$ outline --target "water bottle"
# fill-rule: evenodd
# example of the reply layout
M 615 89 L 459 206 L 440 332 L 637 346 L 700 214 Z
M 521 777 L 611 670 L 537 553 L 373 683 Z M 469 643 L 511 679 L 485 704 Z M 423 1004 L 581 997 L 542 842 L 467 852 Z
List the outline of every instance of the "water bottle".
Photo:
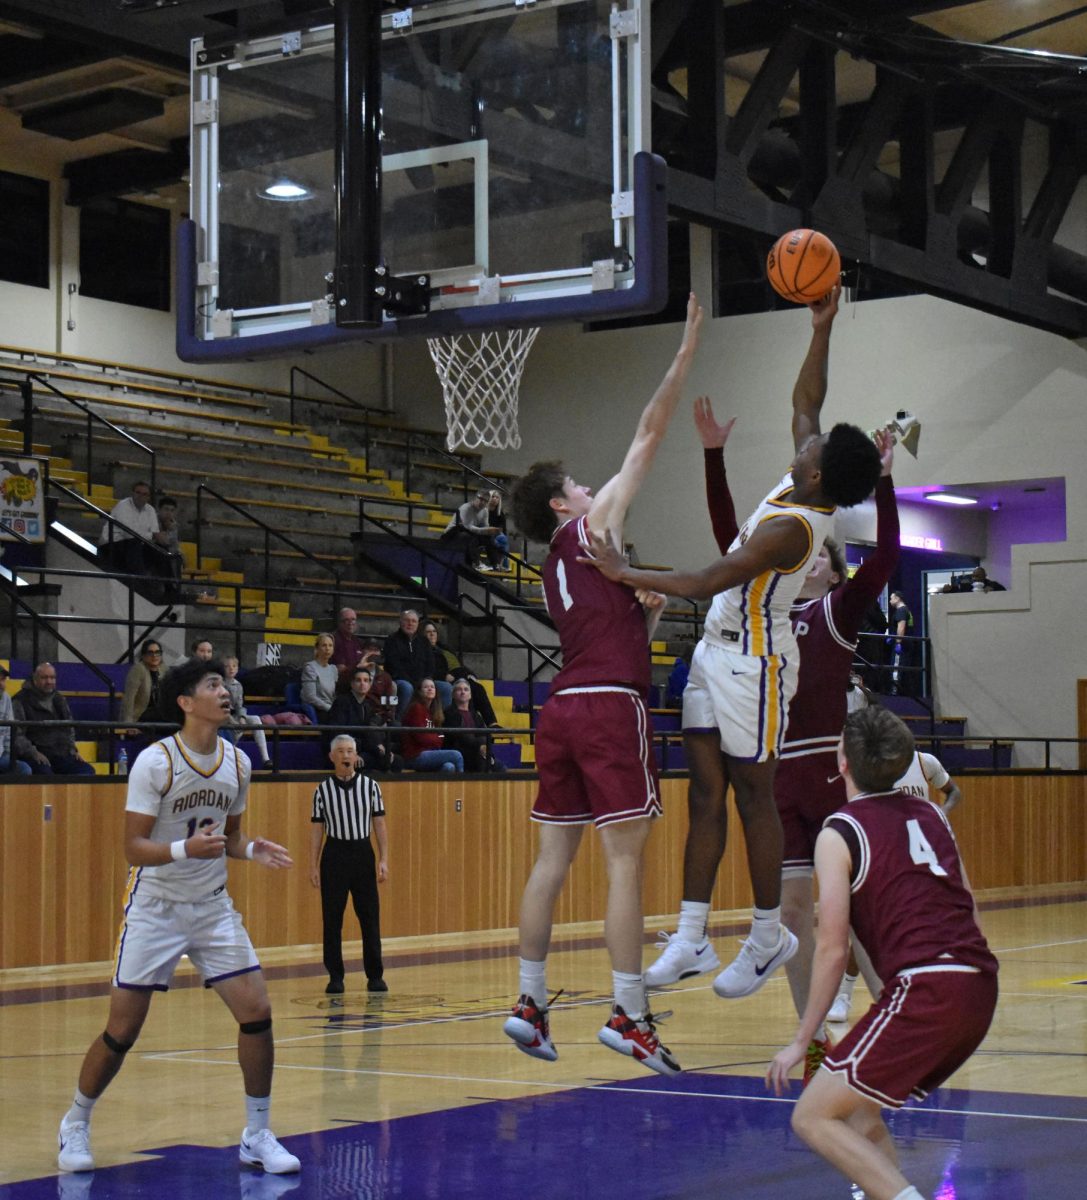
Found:
M 117 774 L 121 776 L 127 775 L 128 758 L 126 749 L 123 745 L 119 750 L 116 761 Z

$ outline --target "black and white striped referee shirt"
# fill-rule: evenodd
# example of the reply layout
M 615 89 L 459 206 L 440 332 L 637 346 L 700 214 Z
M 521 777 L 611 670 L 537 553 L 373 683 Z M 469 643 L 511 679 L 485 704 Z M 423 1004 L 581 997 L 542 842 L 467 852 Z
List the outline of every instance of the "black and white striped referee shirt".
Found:
M 374 780 L 364 773 L 359 773 L 346 782 L 333 775 L 323 780 L 314 792 L 311 822 L 325 824 L 327 837 L 348 841 L 365 840 L 370 834 L 373 817 L 385 815 L 380 787 Z

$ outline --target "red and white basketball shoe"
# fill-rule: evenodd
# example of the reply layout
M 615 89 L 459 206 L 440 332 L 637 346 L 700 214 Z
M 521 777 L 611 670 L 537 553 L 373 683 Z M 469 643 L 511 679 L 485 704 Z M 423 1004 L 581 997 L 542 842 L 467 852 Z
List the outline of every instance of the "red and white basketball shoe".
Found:
M 548 1013 L 549 1008 L 539 1008 L 532 997 L 522 994 L 515 1005 L 511 1015 L 505 1022 L 503 1028 L 504 1033 L 513 1040 L 519 1049 L 530 1056 L 548 1061 L 555 1061 L 559 1055 L 550 1038 Z
M 597 1035 L 602 1044 L 618 1052 L 629 1056 L 658 1073 L 668 1076 L 678 1074 L 682 1069 L 667 1047 L 662 1044 L 657 1034 L 653 1016 L 649 1013 L 639 1020 L 631 1019 L 619 1005 L 614 1005 L 611 1017 Z

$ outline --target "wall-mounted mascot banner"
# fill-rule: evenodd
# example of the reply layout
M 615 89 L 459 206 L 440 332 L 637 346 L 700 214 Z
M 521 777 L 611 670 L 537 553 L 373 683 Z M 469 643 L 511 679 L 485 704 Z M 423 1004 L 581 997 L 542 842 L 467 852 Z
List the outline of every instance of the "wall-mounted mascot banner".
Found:
M 45 541 L 46 528 L 45 513 L 45 494 L 48 475 L 48 459 L 32 457 L 4 455 L 0 450 L 0 541 L 16 541 L 18 535 L 30 542 L 40 543 Z

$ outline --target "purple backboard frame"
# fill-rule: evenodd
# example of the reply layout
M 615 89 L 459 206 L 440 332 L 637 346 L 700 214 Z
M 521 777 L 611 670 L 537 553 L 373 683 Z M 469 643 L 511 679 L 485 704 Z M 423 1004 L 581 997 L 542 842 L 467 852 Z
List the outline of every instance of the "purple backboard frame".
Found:
M 228 362 L 289 355 L 350 342 L 439 335 L 499 327 L 530 326 L 563 322 L 594 322 L 657 313 L 664 307 L 668 299 L 666 162 L 658 156 L 646 151 L 635 154 L 633 175 L 635 282 L 630 289 L 586 293 L 582 295 L 437 310 L 426 316 L 385 321 L 379 328 L 341 329 L 335 323 L 242 337 L 205 340 L 196 335 L 196 224 L 191 220 L 181 221 L 177 236 L 176 306 L 177 310 L 176 353 L 185 362 Z

